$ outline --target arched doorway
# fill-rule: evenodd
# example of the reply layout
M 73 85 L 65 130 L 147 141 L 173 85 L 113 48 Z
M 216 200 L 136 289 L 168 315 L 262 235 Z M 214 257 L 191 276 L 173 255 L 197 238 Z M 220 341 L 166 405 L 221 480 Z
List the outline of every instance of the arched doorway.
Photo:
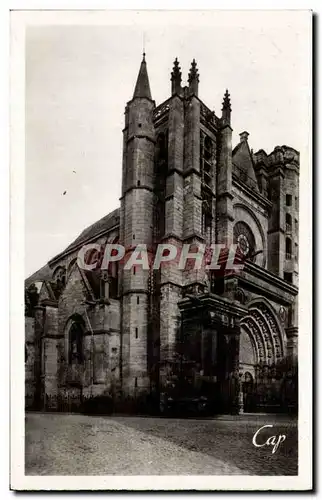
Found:
M 239 369 L 244 408 L 244 412 L 257 411 L 266 411 L 269 406 L 272 406 L 277 397 L 278 387 L 278 382 L 276 379 L 276 366 L 284 359 L 286 349 L 281 327 L 270 305 L 260 299 L 249 304 L 247 315 L 241 320 L 240 325 Z

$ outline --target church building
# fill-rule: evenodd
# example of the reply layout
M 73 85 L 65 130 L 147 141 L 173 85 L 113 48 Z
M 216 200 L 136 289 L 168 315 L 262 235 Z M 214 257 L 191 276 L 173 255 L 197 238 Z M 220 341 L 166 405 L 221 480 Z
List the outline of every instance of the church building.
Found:
M 105 395 L 120 403 L 142 401 L 161 392 L 169 379 L 183 372 L 196 383 L 206 383 L 217 399 L 218 412 L 257 411 L 284 404 L 294 405 L 294 375 L 297 363 L 298 323 L 299 152 L 289 146 L 276 146 L 272 152 L 252 151 L 249 142 L 249 132 L 241 131 L 239 144 L 232 145 L 233 114 L 229 92 L 224 93 L 221 113 L 217 115 L 199 97 L 199 76 L 196 61 L 192 60 L 187 85 L 183 85 L 179 61 L 175 60 L 171 77 L 171 96 L 157 106 L 151 92 L 144 53 L 132 99 L 126 104 L 123 134 L 122 186 L 119 207 L 86 229 L 66 248 L 26 280 L 25 325 L 25 388 L 26 408 L 56 410 L 79 409 L 85 399 Z M 77 259 L 83 245 L 97 244 L 102 248 L 109 243 L 120 243 L 129 254 L 137 244 L 145 244 L 152 260 L 158 244 L 171 244 L 176 247 L 221 244 L 226 248 L 237 245 L 243 266 L 238 270 L 225 271 L 224 252 L 221 258 L 223 265 L 219 270 L 208 270 L 204 267 L 180 269 L 175 260 L 157 269 L 136 266 L 127 271 L 121 262 L 115 262 L 106 270 L 101 270 L 101 255 L 94 251 L 88 258 L 96 267 L 91 270 L 82 269 Z

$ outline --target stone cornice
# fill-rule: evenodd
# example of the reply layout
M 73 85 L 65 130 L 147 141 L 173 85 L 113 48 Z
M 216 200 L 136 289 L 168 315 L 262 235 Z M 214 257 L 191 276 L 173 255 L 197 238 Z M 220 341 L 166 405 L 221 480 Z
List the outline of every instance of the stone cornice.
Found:
M 298 288 L 294 285 L 284 280 L 278 276 L 273 273 L 250 262 L 245 263 L 244 271 L 248 272 L 250 275 L 258 277 L 266 281 L 275 285 L 276 287 L 284 290 L 292 295 L 296 296 L 298 293 Z
M 145 139 L 149 141 L 154 145 L 156 144 L 156 143 L 155 139 L 151 138 L 149 135 L 143 134 L 133 134 L 132 136 L 127 139 L 127 144 L 137 138 L 140 139 Z
M 237 177 L 234 173 L 232 177 L 233 179 L 233 184 L 255 201 L 262 206 L 263 209 L 269 210 L 272 208 L 273 204 L 259 193 L 253 190 L 246 185 L 239 181 L 238 177 Z
M 44 299 L 41 301 L 41 305 L 43 305 L 45 307 L 51 307 L 58 308 L 58 301 L 56 300 L 48 299 Z
M 153 193 L 154 193 L 154 189 L 151 187 L 147 185 L 143 185 L 138 186 L 135 184 L 133 184 L 133 185 L 126 188 L 123 193 L 123 197 L 129 192 L 136 189 L 144 189 L 149 191 Z
M 182 289 L 184 285 L 176 283 L 175 282 L 170 280 L 166 280 L 166 281 L 160 283 L 160 287 L 167 285 L 171 285 Z
M 229 128 L 232 133 L 233 130 L 230 124 L 228 123 L 222 123 L 220 127 L 220 131 L 222 132 L 223 131 L 227 128 Z
M 187 242 L 187 241 L 196 239 L 202 242 L 206 241 L 205 240 L 205 237 L 200 233 L 191 233 L 181 239 L 183 240 L 181 241 Z
M 54 335 L 56 334 L 48 333 L 45 332 L 39 337 L 43 339 L 45 338 L 48 339 L 62 339 L 64 338 L 64 334 L 60 334 Z
M 114 333 L 120 333 L 120 330 L 118 329 L 113 328 L 110 328 L 106 329 L 93 329 L 93 331 L 89 330 L 86 330 L 83 335 L 85 336 L 98 335 L 102 335 L 102 334 L 106 335 L 106 334 L 110 335 Z
M 125 291 L 120 294 L 120 297 L 125 296 L 126 296 L 133 293 L 138 294 L 144 294 L 148 295 L 149 293 L 149 291 L 145 289 L 139 288 L 133 288 L 133 289 Z
M 244 289 L 252 291 L 255 293 L 268 298 L 273 301 L 277 301 L 284 305 L 290 305 L 298 293 L 298 289 L 293 285 L 276 276 L 269 272 L 254 265 L 252 269 L 249 268 L 249 264 L 247 262 L 243 270 L 229 276 L 225 279 L 238 279 L 239 286 Z
M 150 102 L 154 105 L 154 107 L 152 111 L 154 112 L 156 108 L 155 107 L 155 100 L 149 98 L 145 96 L 143 97 L 135 97 L 128 101 L 126 105 L 126 106 L 130 106 L 135 100 L 140 99 L 144 99 Z
M 214 309 L 224 313 L 231 316 L 232 315 L 239 317 L 243 316 L 247 312 L 247 308 L 243 306 L 224 297 L 211 293 L 207 293 L 203 294 L 199 294 L 192 298 L 187 297 L 178 302 L 178 306 L 181 311 L 187 311 L 191 309 L 191 304 L 197 310 L 205 309 L 205 307 Z
M 168 240 L 173 239 L 177 241 L 182 243 L 183 240 L 182 237 L 177 235 L 177 234 L 170 232 L 169 232 L 162 236 L 162 238 L 160 240 L 161 243 L 166 243 L 167 241 Z
M 222 200 L 220 199 L 225 197 L 230 199 L 232 200 L 234 199 L 234 195 L 229 191 L 225 191 L 220 193 L 218 191 L 216 195 L 218 201 Z
M 200 178 L 201 174 L 200 170 L 198 170 L 193 167 L 189 167 L 189 168 L 183 171 L 183 176 L 186 177 L 192 174 L 195 174 L 199 176 Z

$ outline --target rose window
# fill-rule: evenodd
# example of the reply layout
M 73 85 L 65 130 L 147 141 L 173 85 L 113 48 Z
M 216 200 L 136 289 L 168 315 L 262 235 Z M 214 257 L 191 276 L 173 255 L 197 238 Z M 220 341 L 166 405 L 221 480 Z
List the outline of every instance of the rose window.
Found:
M 252 259 L 252 255 L 254 254 L 255 250 L 255 240 L 252 232 L 248 225 L 243 222 L 237 222 L 234 227 L 234 243 L 237 244 L 239 250 L 242 255 L 246 258 Z

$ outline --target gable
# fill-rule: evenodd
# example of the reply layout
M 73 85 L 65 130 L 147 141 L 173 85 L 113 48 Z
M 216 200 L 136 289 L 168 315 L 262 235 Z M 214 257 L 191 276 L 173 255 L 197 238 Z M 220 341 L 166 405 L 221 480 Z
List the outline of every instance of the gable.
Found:
M 76 265 L 72 269 L 68 278 L 65 286 L 60 298 L 65 298 L 65 300 L 70 301 L 70 300 L 74 301 L 75 299 L 83 301 L 84 300 L 94 300 L 94 296 L 93 291 L 84 271 L 82 270 Z
M 53 298 L 50 294 L 50 293 L 47 286 L 46 282 L 43 282 L 39 293 L 39 303 L 44 300 L 49 300 Z
M 247 185 L 254 190 L 259 191 L 257 180 L 255 172 L 254 167 L 252 156 L 247 140 L 242 140 L 234 149 L 232 153 L 233 173 L 237 179 Z

